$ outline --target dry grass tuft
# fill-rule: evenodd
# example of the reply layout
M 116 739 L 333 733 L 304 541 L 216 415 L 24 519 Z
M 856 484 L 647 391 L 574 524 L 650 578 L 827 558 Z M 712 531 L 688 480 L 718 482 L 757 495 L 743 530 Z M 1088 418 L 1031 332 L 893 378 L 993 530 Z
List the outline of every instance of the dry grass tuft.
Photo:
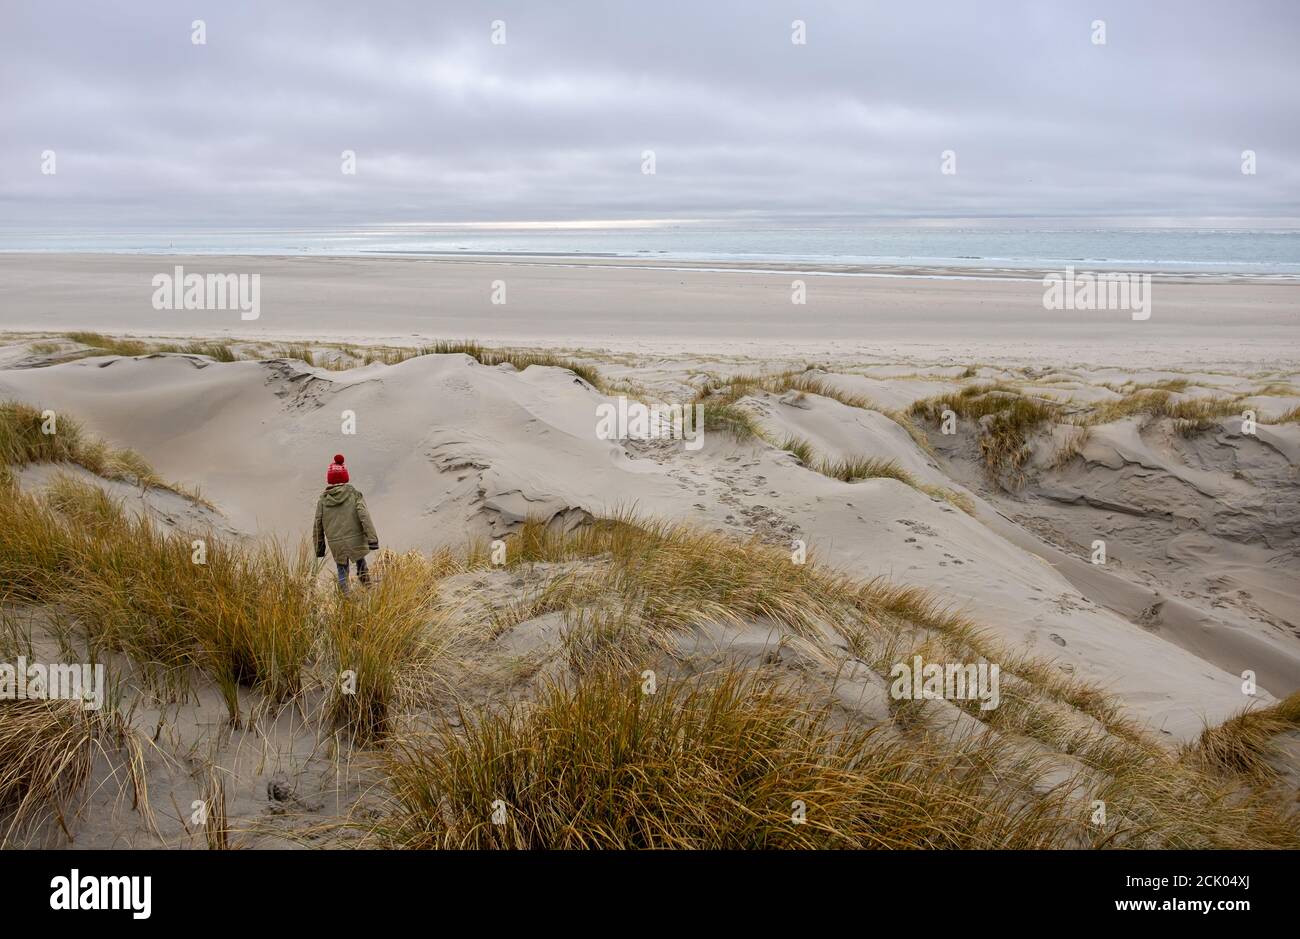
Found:
M 779 449 L 783 450 L 792 454 L 806 467 L 815 469 L 818 465 L 816 453 L 810 441 L 800 438 L 789 436 L 778 445 Z
M 944 411 L 950 409 L 959 418 L 980 422 L 980 445 L 985 467 L 990 477 L 1005 485 L 1015 487 L 1023 484 L 1024 476 L 1021 468 L 1030 455 L 1028 438 L 1045 423 L 1059 419 L 1061 409 L 1054 402 L 1025 396 L 1007 385 L 970 385 L 955 394 L 920 400 L 913 404 L 908 413 L 931 422 L 940 420 Z
M 692 407 L 697 405 L 702 407 L 702 427 L 709 432 L 721 432 L 741 441 L 756 439 L 761 437 L 761 431 L 752 415 L 732 402 L 708 396 L 697 398 L 690 403 Z
M 826 713 L 753 672 L 667 682 L 645 695 L 639 676 L 602 669 L 571 685 L 550 684 L 533 706 L 463 716 L 464 730 L 447 726 L 427 737 L 406 737 L 392 749 L 387 767 L 394 800 L 389 814 L 373 828 L 386 844 L 409 848 L 684 848 L 717 849 L 1043 847 L 1062 839 L 1077 824 L 1059 814 L 1055 803 L 1021 800 L 1014 792 L 987 785 L 991 754 L 981 748 L 956 751 L 892 742 L 871 730 L 833 732 Z
M 317 365 L 316 357 L 312 347 L 304 343 L 281 345 L 277 351 L 278 358 L 297 359 L 312 367 Z
M 919 447 L 928 453 L 933 451 L 923 431 L 903 412 L 880 407 L 865 396 L 844 392 L 820 377 L 810 374 L 811 366 L 803 369 L 792 369 L 776 373 L 762 374 L 744 374 L 733 376 L 720 383 L 711 383 L 702 389 L 693 403 L 700 404 L 717 409 L 720 426 L 742 439 L 762 436 L 751 416 L 734 406 L 743 397 L 761 392 L 780 394 L 790 391 L 830 398 L 850 407 L 879 412 L 899 424 Z
M 1271 382 L 1253 391 L 1250 396 L 1291 396 L 1300 395 L 1300 390 L 1293 385 L 1288 383 L 1278 382 Z
M 602 385 L 600 374 L 594 367 L 575 360 L 543 352 L 529 351 L 505 348 L 489 348 L 473 341 L 439 341 L 430 346 L 422 347 L 417 354 L 448 354 L 463 353 L 489 367 L 507 362 L 521 371 L 532 365 L 568 369 L 593 387 L 600 389 Z
M 1300 423 L 1300 405 L 1298 405 L 1280 415 L 1270 423 L 1280 424 L 1293 423 Z
M 1206 726 L 1195 745 L 1185 748 L 1185 757 L 1188 761 L 1220 771 L 1242 774 L 1254 780 L 1267 783 L 1279 776 L 1271 760 L 1277 753 L 1274 738 L 1281 733 L 1300 729 L 1300 692 L 1296 692 L 1270 707 L 1247 710 L 1216 726 Z
M 1081 455 L 1091 436 L 1091 428 L 1087 426 L 1081 426 L 1073 429 L 1069 436 L 1060 446 L 1053 455 L 1051 464 L 1053 468 L 1059 469 L 1065 466 Z
M 213 342 L 202 342 L 176 346 L 165 346 L 159 349 L 160 352 L 176 352 L 189 355 L 199 355 L 209 357 L 217 361 L 227 363 L 237 361 L 241 358 L 228 344 Z
M 88 347 L 95 352 L 101 352 L 112 355 L 118 355 L 130 357 L 148 354 L 153 350 L 150 345 L 142 341 L 120 337 L 111 337 L 100 333 L 87 331 L 78 331 L 64 334 L 70 340 Z
M 0 847 L 8 843 L 16 834 L 29 830 L 48 818 L 54 819 L 68 838 L 72 839 L 71 821 L 99 758 L 108 759 L 113 767 L 113 778 L 121 777 L 123 789 L 129 789 L 136 807 L 147 815 L 148 803 L 139 741 L 115 713 L 106 709 L 88 711 L 79 700 L 24 700 L 0 701 L 0 809 L 9 814 L 9 825 L 0 835 Z
M 0 570 L 10 599 L 61 604 L 83 629 L 92 648 L 124 652 L 163 685 L 182 677 L 187 669 L 199 668 L 221 687 L 234 721 L 239 720 L 238 687 L 254 686 L 274 700 L 285 700 L 300 690 L 300 671 L 317 639 L 309 560 L 303 547 L 292 557 L 273 545 L 241 546 L 207 538 L 200 553 L 188 535 L 161 532 L 147 518 L 130 516 L 92 485 L 66 480 L 55 486 L 52 506 L 29 494 L 10 492 L 0 512 Z
M 464 626 L 438 604 L 437 581 L 449 571 L 445 564 L 413 554 L 398 555 L 386 551 L 371 569 L 371 586 L 353 585 L 348 595 L 335 597 L 326 614 L 325 637 L 328 648 L 328 712 L 333 724 L 364 744 L 380 743 L 393 731 L 398 713 L 416 707 L 421 696 L 450 685 L 449 668 L 455 663 L 454 651 L 466 635 Z
M 36 462 L 75 463 L 105 479 L 128 482 L 144 489 L 157 488 L 174 492 L 200 504 L 207 505 L 199 494 L 162 479 L 140 455 L 130 450 L 111 447 L 106 442 L 87 433 L 80 422 L 69 415 L 51 412 L 13 400 L 0 403 L 0 464 L 9 467 L 22 467 Z
M 202 788 L 201 798 L 204 806 L 203 829 L 206 843 L 209 850 L 229 850 L 232 846 L 230 840 L 230 827 L 228 818 L 225 785 L 220 770 L 210 766 L 207 771 Z
M 1200 397 L 1175 400 L 1173 391 L 1162 388 L 1149 388 L 1136 391 L 1118 400 L 1105 402 L 1093 408 L 1082 421 L 1087 424 L 1102 424 L 1137 415 L 1155 418 L 1168 418 L 1186 423 L 1190 426 L 1208 427 L 1215 419 L 1241 413 L 1241 397 Z
M 818 471 L 825 475 L 847 482 L 875 478 L 890 478 L 916 488 L 918 482 L 911 474 L 898 465 L 897 460 L 860 456 L 831 461 L 825 461 L 818 466 Z

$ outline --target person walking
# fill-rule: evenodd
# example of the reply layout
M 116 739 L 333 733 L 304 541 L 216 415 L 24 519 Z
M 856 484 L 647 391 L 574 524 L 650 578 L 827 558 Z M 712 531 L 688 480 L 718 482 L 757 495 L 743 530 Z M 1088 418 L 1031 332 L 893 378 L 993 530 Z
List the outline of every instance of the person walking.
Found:
M 345 595 L 348 591 L 350 565 L 354 563 L 359 581 L 365 586 L 371 583 L 366 562 L 366 553 L 379 549 L 378 537 L 364 501 L 363 494 L 351 485 L 343 454 L 336 454 L 327 472 L 327 484 L 317 503 L 314 521 L 314 540 L 317 558 L 324 558 L 327 545 L 336 565 L 339 588 Z

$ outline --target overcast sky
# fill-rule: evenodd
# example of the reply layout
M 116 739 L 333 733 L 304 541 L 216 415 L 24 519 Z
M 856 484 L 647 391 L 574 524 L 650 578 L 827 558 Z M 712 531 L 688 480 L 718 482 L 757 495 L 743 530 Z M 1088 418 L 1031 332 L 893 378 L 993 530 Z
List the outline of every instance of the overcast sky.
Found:
M 1300 4 L 1293 0 L 1217 2 L 845 0 L 509 2 L 289 2 L 0 0 L 0 224 L 18 227 L 343 226 L 390 222 L 759 217 L 786 219 L 957 217 L 1300 218 Z M 1242 175 L 1241 153 L 1257 153 L 1257 174 Z M 806 46 L 791 43 L 793 20 L 806 22 Z M 356 151 L 356 175 L 341 173 L 343 150 Z M 945 149 L 956 152 L 956 175 L 940 172 Z M 206 45 L 191 42 L 194 19 L 205 20 Z M 505 44 L 492 44 L 493 20 L 505 21 Z M 1093 44 L 1093 20 L 1105 20 L 1105 45 Z M 55 151 L 55 174 L 42 174 L 43 152 Z M 642 173 L 644 150 L 655 151 L 655 174 Z

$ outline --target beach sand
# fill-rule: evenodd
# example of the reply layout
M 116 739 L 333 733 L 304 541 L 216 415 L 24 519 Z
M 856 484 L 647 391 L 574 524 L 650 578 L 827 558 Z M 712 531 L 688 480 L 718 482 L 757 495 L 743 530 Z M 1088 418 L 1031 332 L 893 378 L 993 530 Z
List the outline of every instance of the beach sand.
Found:
M 469 338 L 626 351 L 679 351 L 762 355 L 785 351 L 813 354 L 837 352 L 923 361 L 992 361 L 1013 364 L 1079 363 L 1128 366 L 1216 365 L 1260 369 L 1293 364 L 1300 349 L 1300 285 L 1292 283 L 1196 283 L 1156 277 L 1150 320 L 1134 321 L 1130 312 L 1045 310 L 1041 278 L 865 276 L 848 273 L 757 273 L 665 262 L 558 259 L 286 258 L 264 257 L 0 254 L 0 329 L 61 331 L 82 329 L 145 334 L 402 341 L 409 345 L 422 338 Z M 238 311 L 154 310 L 151 279 L 180 265 L 186 273 L 261 274 L 261 311 L 256 322 L 241 321 Z M 806 303 L 792 303 L 794 280 L 805 282 Z M 504 303 L 492 303 L 497 284 L 504 284 Z

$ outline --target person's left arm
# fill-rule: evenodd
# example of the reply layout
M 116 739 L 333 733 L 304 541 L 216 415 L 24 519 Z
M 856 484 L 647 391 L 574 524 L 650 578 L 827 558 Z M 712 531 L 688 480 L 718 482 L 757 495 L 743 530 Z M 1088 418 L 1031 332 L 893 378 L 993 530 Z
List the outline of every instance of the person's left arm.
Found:
M 363 498 L 359 493 L 356 504 L 357 513 L 369 550 L 377 550 L 379 546 L 379 540 L 369 513 Z

